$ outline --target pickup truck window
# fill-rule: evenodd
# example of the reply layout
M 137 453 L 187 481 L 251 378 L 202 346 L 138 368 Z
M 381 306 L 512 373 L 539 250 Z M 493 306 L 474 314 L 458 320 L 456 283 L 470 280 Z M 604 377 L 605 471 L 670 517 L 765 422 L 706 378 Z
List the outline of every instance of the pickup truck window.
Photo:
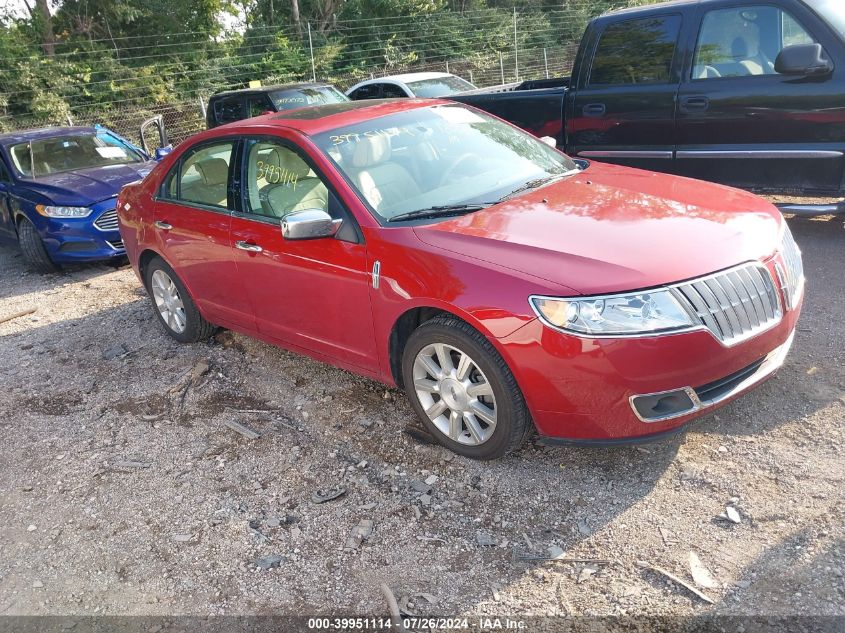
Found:
M 784 47 L 799 44 L 815 43 L 815 39 L 790 14 L 775 6 L 749 5 L 725 9 L 713 10 L 706 13 L 703 19 L 696 48 L 692 74 L 692 79 L 713 79 L 725 77 L 735 77 L 769 75 L 775 74 L 775 60 Z
M 601 35 L 594 57 L 592 69 L 588 85 L 660 84 L 670 82 L 670 71 L 681 24 L 681 17 L 676 15 L 624 21 L 610 24 Z
M 805 0 L 807 4 L 827 22 L 831 26 L 835 29 L 844 40 L 845 38 L 845 4 L 840 0 Z
M 240 120 L 244 118 L 243 110 L 244 108 L 242 98 L 238 96 L 218 100 L 214 104 L 214 110 L 217 121 L 221 124 Z

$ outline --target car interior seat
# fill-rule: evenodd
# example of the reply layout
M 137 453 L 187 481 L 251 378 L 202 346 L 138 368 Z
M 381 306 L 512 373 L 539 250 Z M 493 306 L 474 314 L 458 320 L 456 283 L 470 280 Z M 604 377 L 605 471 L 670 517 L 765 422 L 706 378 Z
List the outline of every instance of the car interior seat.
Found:
M 200 203 L 223 207 L 227 207 L 228 194 L 227 190 L 228 172 L 228 164 L 225 159 L 215 157 L 195 162 L 192 166 L 200 177 L 190 182 L 185 182 L 191 167 L 186 170 L 186 176 L 183 180 L 181 195 L 183 199 Z
M 353 169 L 349 171 L 353 181 L 372 207 L 380 213 L 412 197 L 419 196 L 421 192 L 417 183 L 408 171 L 398 163 L 391 161 L 391 146 L 389 137 L 381 135 L 360 138 L 356 144 L 351 158 Z
M 265 215 L 280 219 L 293 212 L 312 209 L 328 211 L 328 191 L 326 186 L 316 175 L 307 163 L 293 151 L 282 148 L 273 148 L 267 164 L 279 166 L 275 169 L 265 169 L 264 180 L 266 184 L 262 187 L 259 181 L 259 205 Z
M 735 37 L 732 43 L 732 56 L 734 61 L 744 67 L 747 71 L 747 75 L 762 75 L 774 73 L 774 65 L 759 48 L 759 28 L 755 25 L 751 25 L 756 31 L 757 37 L 750 37 L 742 35 Z

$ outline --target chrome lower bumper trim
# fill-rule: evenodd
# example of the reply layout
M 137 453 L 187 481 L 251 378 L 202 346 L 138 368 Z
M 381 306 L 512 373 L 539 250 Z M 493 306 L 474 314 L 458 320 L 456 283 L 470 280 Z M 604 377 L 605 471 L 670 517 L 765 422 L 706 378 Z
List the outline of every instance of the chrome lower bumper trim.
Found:
M 629 402 L 633 412 L 639 420 L 645 423 L 652 423 L 661 422 L 693 414 L 709 407 L 714 406 L 739 394 L 750 389 L 768 378 L 783 366 L 794 339 L 794 330 L 783 344 L 768 354 L 756 370 L 727 391 L 711 399 L 701 400 L 694 388 L 687 386 L 665 391 L 648 394 L 637 394 L 630 397 Z M 678 391 L 685 392 L 694 405 L 689 409 L 663 416 L 644 418 L 638 411 L 635 405 L 635 400 L 639 398 L 668 394 Z

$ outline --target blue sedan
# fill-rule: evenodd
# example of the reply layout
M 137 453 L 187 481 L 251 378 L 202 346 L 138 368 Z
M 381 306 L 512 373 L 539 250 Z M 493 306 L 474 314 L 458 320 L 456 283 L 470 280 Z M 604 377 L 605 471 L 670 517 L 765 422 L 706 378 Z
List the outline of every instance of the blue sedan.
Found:
M 0 242 L 17 242 L 29 264 L 39 272 L 53 272 L 66 263 L 117 260 L 124 258 L 125 252 L 118 229 L 115 207 L 118 193 L 124 185 L 143 178 L 156 164 L 146 153 L 110 130 L 98 127 L 59 127 L 14 132 L 0 135 Z

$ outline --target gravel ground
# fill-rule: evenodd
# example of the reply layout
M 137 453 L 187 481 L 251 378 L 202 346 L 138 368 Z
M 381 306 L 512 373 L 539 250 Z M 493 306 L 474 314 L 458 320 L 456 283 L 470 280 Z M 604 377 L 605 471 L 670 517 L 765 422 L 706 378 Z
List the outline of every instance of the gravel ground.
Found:
M 733 404 L 705 418 L 683 436 L 659 444 L 611 449 L 526 447 L 516 455 L 493 463 L 477 463 L 448 453 L 421 434 L 402 393 L 239 335 L 223 332 L 208 343 L 180 346 L 164 334 L 130 268 L 86 267 L 43 277 L 27 271 L 16 249 L 0 248 L 0 318 L 34 307 L 35 313 L 0 324 L 0 416 L 4 449 L 0 463 L 0 614 L 147 614 L 386 613 L 378 583 L 386 582 L 408 611 L 424 614 L 845 615 L 845 529 L 843 497 L 845 470 L 845 235 L 841 220 L 789 220 L 804 253 L 809 280 L 805 310 L 791 356 L 778 377 Z M 691 551 L 713 578 L 697 578 L 713 605 L 637 562 L 646 561 L 692 584 Z M 334 500 L 316 504 L 312 495 L 336 488 L 346 492 Z M 523 559 L 550 555 L 605 561 L 589 563 Z M 252 440 L 225 426 L 234 420 L 261 434 Z M 737 523 L 720 518 L 729 508 Z

